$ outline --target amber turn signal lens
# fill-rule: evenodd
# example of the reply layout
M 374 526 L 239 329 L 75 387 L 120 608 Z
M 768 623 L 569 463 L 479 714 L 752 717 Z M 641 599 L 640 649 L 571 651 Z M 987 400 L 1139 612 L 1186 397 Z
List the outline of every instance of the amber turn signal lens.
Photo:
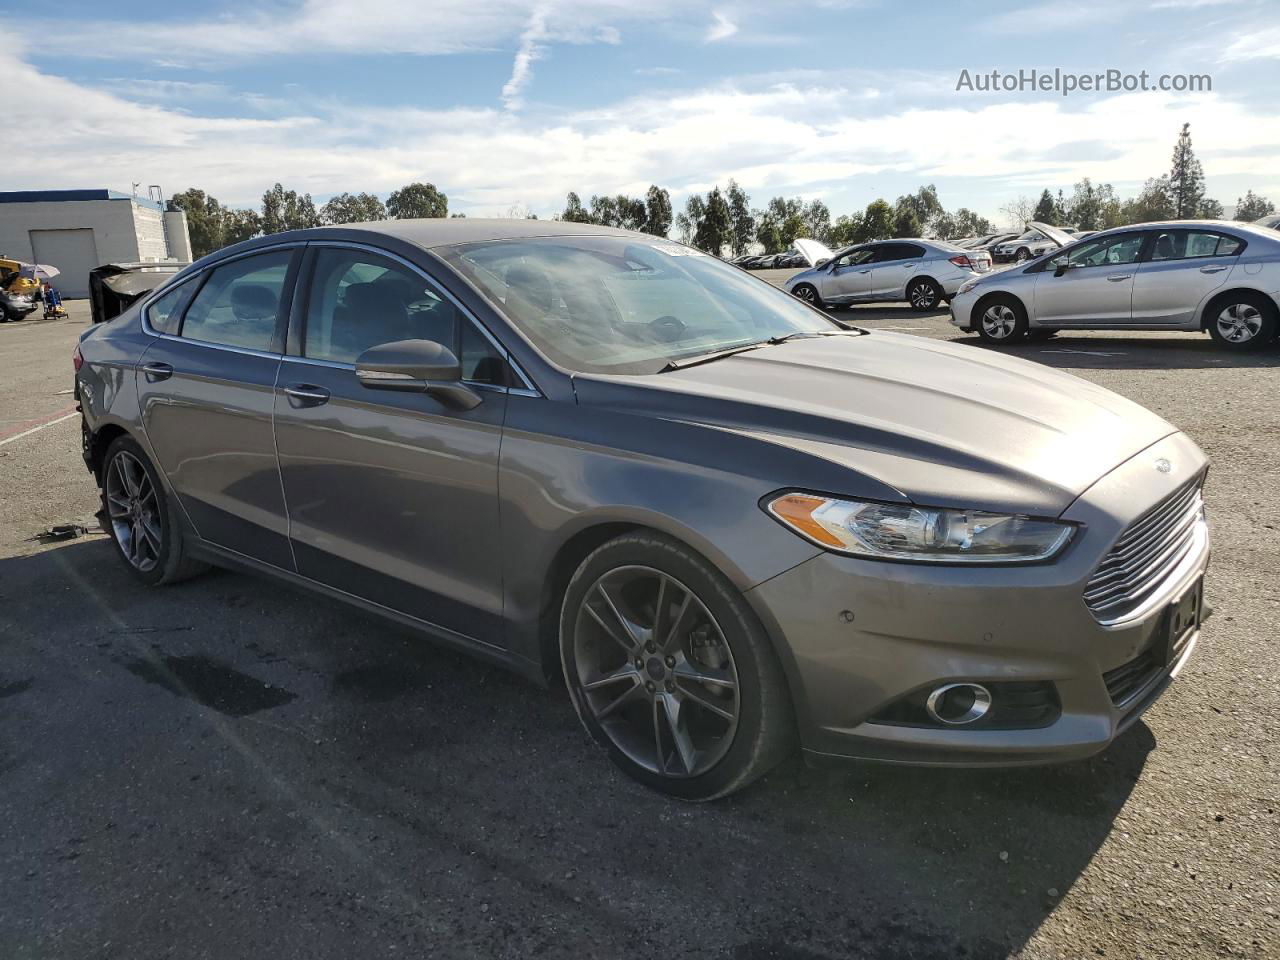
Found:
M 825 498 L 802 494 L 789 494 L 778 498 L 770 503 L 770 510 L 779 519 L 816 542 L 836 548 L 845 548 L 845 544 L 815 520 L 812 515 L 814 511 L 828 502 Z

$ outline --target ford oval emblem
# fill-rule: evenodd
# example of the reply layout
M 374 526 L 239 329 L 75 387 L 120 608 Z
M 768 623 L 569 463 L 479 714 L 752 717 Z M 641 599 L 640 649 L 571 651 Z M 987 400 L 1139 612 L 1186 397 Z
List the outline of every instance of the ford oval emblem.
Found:
M 1167 474 L 1171 472 L 1173 467 L 1172 462 L 1164 458 L 1159 458 L 1154 462 L 1155 469 L 1162 473 Z

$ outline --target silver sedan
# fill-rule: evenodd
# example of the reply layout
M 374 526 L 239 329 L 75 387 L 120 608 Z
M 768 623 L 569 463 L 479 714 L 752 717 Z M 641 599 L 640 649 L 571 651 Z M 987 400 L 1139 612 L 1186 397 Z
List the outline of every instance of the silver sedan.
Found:
M 1030 263 L 971 281 L 962 286 L 951 302 L 951 323 L 992 343 L 1007 344 L 1026 338 L 1050 336 L 1062 329 L 1205 330 L 1222 346 L 1236 350 L 1262 349 L 1275 339 L 1280 328 L 1280 234 L 1254 225 L 1221 221 L 1176 221 L 1124 227 L 1102 232 Z
M 943 300 L 951 296 L 967 281 L 991 270 L 990 256 L 984 251 L 971 251 L 944 241 L 900 239 L 863 244 L 841 250 L 823 264 L 790 277 L 784 284 L 784 289 L 801 299 L 819 306 L 840 306 L 863 302 L 907 301 L 915 309 L 924 311 L 936 309 Z

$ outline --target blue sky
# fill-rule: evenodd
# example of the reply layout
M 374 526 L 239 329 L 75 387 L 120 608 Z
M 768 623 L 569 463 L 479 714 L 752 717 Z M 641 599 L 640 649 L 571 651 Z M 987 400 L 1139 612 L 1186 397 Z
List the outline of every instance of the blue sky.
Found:
M 345 190 L 385 193 L 412 179 L 433 181 L 449 195 L 451 208 L 479 216 L 524 207 L 546 217 L 562 208 L 564 193 L 640 193 L 653 181 L 670 189 L 676 201 L 735 176 L 760 206 L 774 194 L 823 197 L 836 215 L 933 181 L 948 208 L 967 206 L 998 220 L 1007 201 L 1091 177 L 1131 195 L 1146 177 L 1164 173 L 1180 123 L 1189 120 L 1211 193 L 1229 207 L 1249 187 L 1280 201 L 1280 121 L 1273 99 L 1280 82 L 1280 23 L 1273 0 L 1072 0 L 1001 9 L 993 5 L 826 0 L 804 3 L 587 0 L 435 0 L 295 0 L 113 3 L 65 1 L 45 5 L 28 39 L 0 53 L 12 129 L 31 130 L 33 149 L 7 155 L 0 188 L 162 185 L 167 193 L 198 185 L 230 204 L 253 205 L 275 180 L 322 199 Z M 1013 72 L 1022 69 L 1210 74 L 1211 93 L 957 92 L 960 70 Z M 9 5 L 11 26 L 31 22 L 29 6 Z

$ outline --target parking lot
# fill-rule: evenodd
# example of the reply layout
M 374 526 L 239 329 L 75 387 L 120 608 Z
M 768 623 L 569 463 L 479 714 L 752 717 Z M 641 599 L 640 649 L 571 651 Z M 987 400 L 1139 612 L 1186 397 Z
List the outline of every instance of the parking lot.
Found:
M 1280 351 L 1230 356 L 1201 335 L 1141 333 L 1062 335 L 1015 351 L 1129 396 L 1190 433 L 1213 461 L 1205 493 L 1216 542 L 1206 590 L 1212 613 L 1190 665 L 1149 714 L 1102 755 L 1070 766 L 1014 771 L 933 770 L 867 765 L 816 771 L 794 761 L 743 794 L 706 806 L 680 805 L 627 781 L 581 731 L 566 698 L 444 650 L 348 609 L 267 581 L 222 571 L 173 587 L 147 591 L 128 576 L 101 534 L 42 543 L 46 527 L 92 517 L 97 492 L 80 459 L 79 421 L 71 414 L 71 352 L 89 311 L 76 301 L 67 320 L 0 324 L 0 911 L 0 957 L 724 957 L 732 960 L 1280 957 L 1280 497 Z M 984 346 L 937 314 L 876 305 L 836 313 L 843 322 Z

